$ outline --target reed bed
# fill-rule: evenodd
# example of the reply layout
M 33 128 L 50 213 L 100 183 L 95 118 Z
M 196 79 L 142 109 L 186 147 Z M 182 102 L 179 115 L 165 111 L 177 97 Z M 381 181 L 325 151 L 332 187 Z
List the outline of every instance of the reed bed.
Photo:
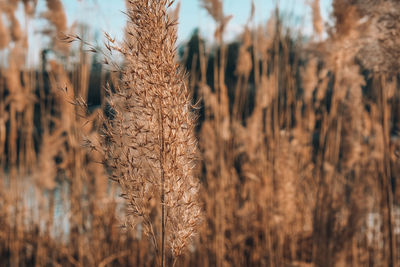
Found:
M 265 24 L 255 25 L 254 4 L 243 32 L 235 41 L 227 42 L 224 37 L 231 16 L 224 13 L 223 0 L 203 0 L 199 2 L 217 24 L 214 44 L 210 44 L 196 31 L 183 47 L 175 46 L 180 7 L 170 0 L 127 0 L 125 39 L 120 43 L 107 34 L 104 49 L 92 46 L 89 33 L 69 27 L 61 0 L 46 0 L 46 12 L 39 14 L 36 10 L 37 0 L 10 0 L 0 3 L 0 47 L 7 60 L 0 68 L 0 266 L 324 266 L 400 266 L 400 113 L 399 66 L 400 45 L 399 3 L 395 1 L 332 1 L 332 22 L 322 21 L 319 0 L 310 1 L 310 14 L 314 28 L 313 36 L 304 36 L 287 23 L 278 7 Z M 39 33 L 48 40 L 48 47 L 42 51 L 40 68 L 27 68 L 29 23 L 21 24 L 15 14 L 23 7 L 26 22 L 39 18 L 47 20 L 48 26 Z M 114 60 L 117 53 L 123 61 Z

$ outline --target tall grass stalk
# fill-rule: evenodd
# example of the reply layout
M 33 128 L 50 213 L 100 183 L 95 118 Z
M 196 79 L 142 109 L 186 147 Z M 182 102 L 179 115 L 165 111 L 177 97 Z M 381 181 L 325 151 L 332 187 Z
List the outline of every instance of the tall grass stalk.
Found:
M 195 231 L 200 219 L 200 207 L 197 198 L 199 185 L 193 173 L 194 164 L 196 156 L 196 140 L 194 136 L 195 118 L 192 112 L 190 96 L 186 87 L 184 74 L 176 60 L 176 21 L 170 20 L 167 10 L 175 1 L 131 0 L 128 4 L 128 14 L 129 22 L 126 29 L 128 36 L 122 47 L 116 47 L 111 44 L 115 41 L 110 38 L 110 49 L 116 49 L 124 55 L 126 65 L 122 72 L 121 86 L 114 93 L 110 93 L 109 103 L 112 110 L 105 129 L 106 160 L 113 170 L 113 178 L 120 183 L 124 196 L 129 202 L 134 225 L 141 224 L 150 236 L 159 255 L 161 267 L 166 264 L 166 248 L 169 247 L 174 257 L 181 255 Z

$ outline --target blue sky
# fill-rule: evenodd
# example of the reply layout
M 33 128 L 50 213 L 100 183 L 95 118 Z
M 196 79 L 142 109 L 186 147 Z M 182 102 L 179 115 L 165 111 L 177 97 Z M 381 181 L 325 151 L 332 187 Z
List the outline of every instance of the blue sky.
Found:
M 127 17 L 122 13 L 125 9 L 125 0 L 62 0 L 67 15 L 68 25 L 71 26 L 77 23 L 84 23 L 88 25 L 92 31 L 92 37 L 94 33 L 101 36 L 104 31 L 119 40 L 123 38 L 123 28 Z M 279 1 L 280 9 L 285 12 L 291 14 L 292 21 L 294 27 L 301 28 L 303 33 L 311 33 L 312 29 L 310 8 L 306 3 L 313 0 L 254 0 L 256 8 L 254 21 L 256 24 L 265 23 L 270 16 Z M 211 18 L 201 6 L 201 0 L 175 0 L 181 2 L 180 16 L 178 30 L 178 44 L 184 42 L 188 39 L 195 28 L 199 26 L 202 36 L 212 42 L 215 24 Z M 232 39 L 238 36 L 243 30 L 243 28 L 250 14 L 251 4 L 251 0 L 224 0 L 224 11 L 226 15 L 234 15 L 227 27 L 227 31 L 226 39 Z M 31 57 L 28 62 L 28 65 L 35 65 L 39 60 L 40 49 L 46 45 L 47 40 L 40 35 L 34 33 L 43 30 L 45 21 L 40 18 L 40 14 L 46 10 L 45 0 L 39 0 L 37 8 L 38 17 L 29 23 L 30 39 L 30 52 Z M 327 21 L 331 8 L 331 0 L 321 0 L 322 17 Z M 23 17 L 21 9 L 21 17 Z
M 120 39 L 122 38 L 122 29 L 126 20 L 125 16 L 121 11 L 125 10 L 125 0 L 63 0 L 67 15 L 69 24 L 71 24 L 75 21 L 88 23 L 94 29 L 101 31 L 106 31 Z M 202 34 L 210 39 L 212 38 L 215 25 L 206 12 L 201 6 L 201 0 L 180 0 L 181 4 L 180 20 L 178 36 L 180 42 L 186 40 L 190 35 L 195 27 L 199 27 Z M 250 13 L 251 0 L 224 0 L 224 10 L 225 14 L 232 14 L 233 18 L 228 25 L 228 38 L 232 38 L 239 34 L 247 20 Z M 281 8 L 287 12 L 292 13 L 294 17 L 298 17 L 297 24 L 305 28 L 310 28 L 310 9 L 306 4 L 306 0 L 281 0 L 279 4 Z M 256 8 L 255 19 L 257 23 L 265 22 L 270 15 L 276 5 L 277 0 L 254 0 Z M 329 13 L 331 0 L 321 0 L 321 7 L 323 15 L 326 19 Z

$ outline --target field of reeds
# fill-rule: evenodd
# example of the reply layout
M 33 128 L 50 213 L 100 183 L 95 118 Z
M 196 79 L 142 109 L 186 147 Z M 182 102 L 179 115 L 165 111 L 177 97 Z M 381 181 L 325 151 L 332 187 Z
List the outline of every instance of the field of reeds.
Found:
M 176 45 L 180 5 L 171 0 L 127 0 L 124 15 L 127 21 L 124 40 L 118 41 L 106 33 L 104 46 L 95 46 L 86 27 L 68 28 L 62 0 L 46 0 L 46 12 L 37 12 L 37 0 L 2 0 L 0 8 L 0 266 L 282 266 L 286 267 L 381 266 L 400 267 L 400 2 L 395 0 L 332 0 L 331 21 L 322 21 L 319 0 L 309 1 L 314 33 L 308 37 L 289 23 L 279 8 L 262 24 L 254 24 L 254 2 L 243 32 L 233 42 L 224 39 L 231 16 L 224 13 L 223 0 L 198 0 L 217 25 L 213 42 L 206 41 L 197 30 L 185 44 Z M 49 42 L 40 51 L 40 63 L 33 67 L 28 66 L 30 22 L 38 19 L 47 21 L 41 32 L 33 32 Z

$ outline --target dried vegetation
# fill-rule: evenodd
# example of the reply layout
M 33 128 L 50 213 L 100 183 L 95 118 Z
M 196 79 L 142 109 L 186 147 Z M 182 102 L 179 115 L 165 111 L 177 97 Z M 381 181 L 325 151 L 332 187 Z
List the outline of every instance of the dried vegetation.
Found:
M 231 44 L 223 39 L 231 16 L 224 13 L 223 0 L 201 0 L 202 5 L 216 23 L 215 46 L 210 46 L 197 33 L 183 48 L 182 58 L 177 57 L 176 36 L 179 7 L 174 10 L 170 0 L 127 0 L 127 23 L 125 40 L 120 44 L 107 34 L 106 51 L 122 55 L 123 63 L 117 64 L 107 55 L 102 69 L 97 55 L 85 54 L 86 38 L 65 36 L 72 31 L 60 0 L 46 0 L 47 11 L 40 14 L 50 25 L 40 33 L 49 40 L 48 49 L 42 53 L 42 69 L 26 68 L 29 23 L 21 24 L 15 15 L 22 7 L 27 21 L 35 19 L 37 2 L 33 0 L 4 0 L 0 5 L 0 48 L 6 57 L 0 69 L 0 265 L 11 266 L 352 266 L 398 266 L 400 261 L 400 117 L 399 63 L 400 47 L 399 1 L 353 1 L 333 0 L 332 24 L 322 21 L 319 0 L 309 2 L 315 34 L 308 42 L 284 23 L 278 9 L 264 25 L 254 26 L 254 6 L 241 36 Z M 74 40 L 81 44 L 73 58 Z M 46 58 L 48 51 L 55 53 L 51 61 Z

